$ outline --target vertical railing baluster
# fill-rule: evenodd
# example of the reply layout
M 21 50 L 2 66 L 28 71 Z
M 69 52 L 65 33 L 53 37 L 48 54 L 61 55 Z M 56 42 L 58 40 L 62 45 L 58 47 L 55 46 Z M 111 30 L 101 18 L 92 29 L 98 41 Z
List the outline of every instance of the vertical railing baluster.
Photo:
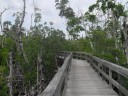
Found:
M 113 70 L 109 69 L 109 77 L 112 78 L 112 71 Z M 112 87 L 112 84 L 109 80 L 109 86 Z
M 100 70 L 101 62 L 102 61 L 99 61 L 98 63 L 98 67 Z M 98 69 L 98 75 L 100 75 L 100 71 Z

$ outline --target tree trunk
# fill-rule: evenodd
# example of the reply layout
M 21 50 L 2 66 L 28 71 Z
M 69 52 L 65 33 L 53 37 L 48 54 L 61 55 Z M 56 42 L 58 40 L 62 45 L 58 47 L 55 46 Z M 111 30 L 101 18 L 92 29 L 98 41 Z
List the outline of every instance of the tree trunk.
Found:
M 12 54 L 12 52 L 10 52 L 9 55 L 9 65 L 10 69 L 9 78 L 10 82 L 9 80 L 9 90 L 10 92 L 9 91 L 10 96 L 13 96 L 13 89 L 12 82 L 13 70 L 12 57 L 13 59 Z
M 127 22 L 127 18 L 125 16 L 124 18 L 124 27 L 123 25 L 124 28 L 123 33 L 125 42 L 124 43 L 124 47 L 126 56 L 127 64 L 128 66 L 128 33 L 127 35 L 128 30 L 126 22 Z
M 128 66 L 128 45 L 125 49 L 126 56 L 127 64 Z
M 26 63 L 29 63 L 27 56 L 24 50 L 22 38 L 22 33 L 21 29 L 22 31 L 22 26 L 24 21 L 25 15 L 26 4 L 26 0 L 23 0 L 24 4 L 22 16 L 21 20 L 21 24 L 20 22 L 18 29 L 17 27 L 17 33 L 18 41 L 20 42 L 16 42 L 19 44 L 17 44 L 19 48 L 18 52 L 19 50 L 19 54 L 20 53 L 22 54 L 24 58 Z M 21 51 L 22 52 L 20 52 L 20 51 Z

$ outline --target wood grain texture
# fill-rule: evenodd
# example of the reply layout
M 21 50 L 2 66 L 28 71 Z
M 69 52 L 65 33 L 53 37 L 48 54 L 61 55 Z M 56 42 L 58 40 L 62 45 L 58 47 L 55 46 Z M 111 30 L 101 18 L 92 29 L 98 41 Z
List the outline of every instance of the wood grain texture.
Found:
M 63 95 L 64 96 L 118 96 L 108 84 L 104 81 L 102 79 L 94 70 L 94 69 L 91 68 L 89 62 L 88 64 L 85 60 L 81 60 L 73 59 L 72 61 L 70 70 L 67 83 L 66 86 L 65 91 Z
M 69 67 L 70 69 L 70 65 L 71 63 L 70 62 L 72 58 L 72 54 L 70 54 L 65 60 L 63 65 L 62 66 L 58 71 L 52 80 L 42 93 L 39 95 L 37 96 L 61 96 L 62 92 L 63 94 L 63 88 L 64 90 L 65 83 L 67 79 L 69 69 L 68 71 Z

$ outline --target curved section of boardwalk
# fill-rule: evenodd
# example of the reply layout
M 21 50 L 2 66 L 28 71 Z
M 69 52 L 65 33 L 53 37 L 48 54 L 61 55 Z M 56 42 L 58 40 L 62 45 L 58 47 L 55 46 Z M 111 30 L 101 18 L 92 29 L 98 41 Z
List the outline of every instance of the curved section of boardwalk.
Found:
M 71 68 L 70 69 L 68 78 L 64 94 L 64 96 L 118 96 L 108 84 L 104 81 L 102 79 L 95 71 L 95 70 L 91 68 L 89 62 L 88 64 L 85 60 L 81 60 L 73 59 L 71 64 Z

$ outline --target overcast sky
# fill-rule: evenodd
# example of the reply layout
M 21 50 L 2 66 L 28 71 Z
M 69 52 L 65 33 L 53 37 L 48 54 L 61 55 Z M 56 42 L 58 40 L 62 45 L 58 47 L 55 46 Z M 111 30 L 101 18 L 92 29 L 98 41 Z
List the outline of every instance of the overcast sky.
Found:
M 66 23 L 65 19 L 58 16 L 59 12 L 60 11 L 56 10 L 55 5 L 55 0 L 35 0 L 36 3 L 41 10 L 42 16 L 42 22 L 48 21 L 47 22 L 53 21 L 54 23 L 54 27 L 62 30 L 65 30 L 65 21 Z M 21 10 L 23 6 L 21 5 L 23 5 L 22 0 L 0 0 L 1 5 L 0 8 L 0 12 L 5 8 L 9 7 L 8 6 L 12 8 L 8 11 L 7 10 L 3 16 L 3 21 L 5 20 L 9 20 L 14 21 L 15 19 L 16 18 L 12 17 L 12 14 L 16 12 Z M 81 12 L 83 12 L 87 11 L 88 7 L 92 4 L 96 2 L 96 0 L 69 0 L 70 2 L 70 6 L 73 8 L 77 15 Z M 30 24 L 31 18 L 30 20 L 31 15 L 33 12 L 33 5 L 32 1 L 34 0 L 25 0 L 27 1 L 26 6 L 27 4 L 26 9 L 27 13 L 26 14 L 24 25 L 25 26 L 27 27 L 31 25 Z
M 54 22 L 54 27 L 65 31 L 65 24 L 66 26 L 65 22 L 66 22 L 64 18 L 61 18 L 58 16 L 59 12 L 60 11 L 56 10 L 55 5 L 55 0 L 35 0 L 36 3 L 41 10 L 42 16 L 42 22 L 50 22 L 50 21 Z M 21 11 L 23 3 L 22 0 L 0 0 L 0 12 L 5 8 L 9 7 L 8 6 L 12 8 L 8 11 L 7 10 L 3 16 L 3 21 L 8 20 L 14 21 L 15 19 L 16 18 L 12 17 L 12 14 L 18 11 Z M 69 5 L 73 8 L 77 15 L 82 12 L 86 12 L 88 9 L 88 7 L 96 2 L 96 0 L 69 0 Z M 26 11 L 27 11 L 25 19 L 24 26 L 28 28 L 30 25 L 31 17 L 30 19 L 32 12 L 33 14 L 33 5 L 32 1 L 34 0 L 25 0 L 27 1 L 26 4 Z M 128 0 L 124 0 L 122 1 L 126 1 Z M 118 0 L 121 1 L 123 0 Z

